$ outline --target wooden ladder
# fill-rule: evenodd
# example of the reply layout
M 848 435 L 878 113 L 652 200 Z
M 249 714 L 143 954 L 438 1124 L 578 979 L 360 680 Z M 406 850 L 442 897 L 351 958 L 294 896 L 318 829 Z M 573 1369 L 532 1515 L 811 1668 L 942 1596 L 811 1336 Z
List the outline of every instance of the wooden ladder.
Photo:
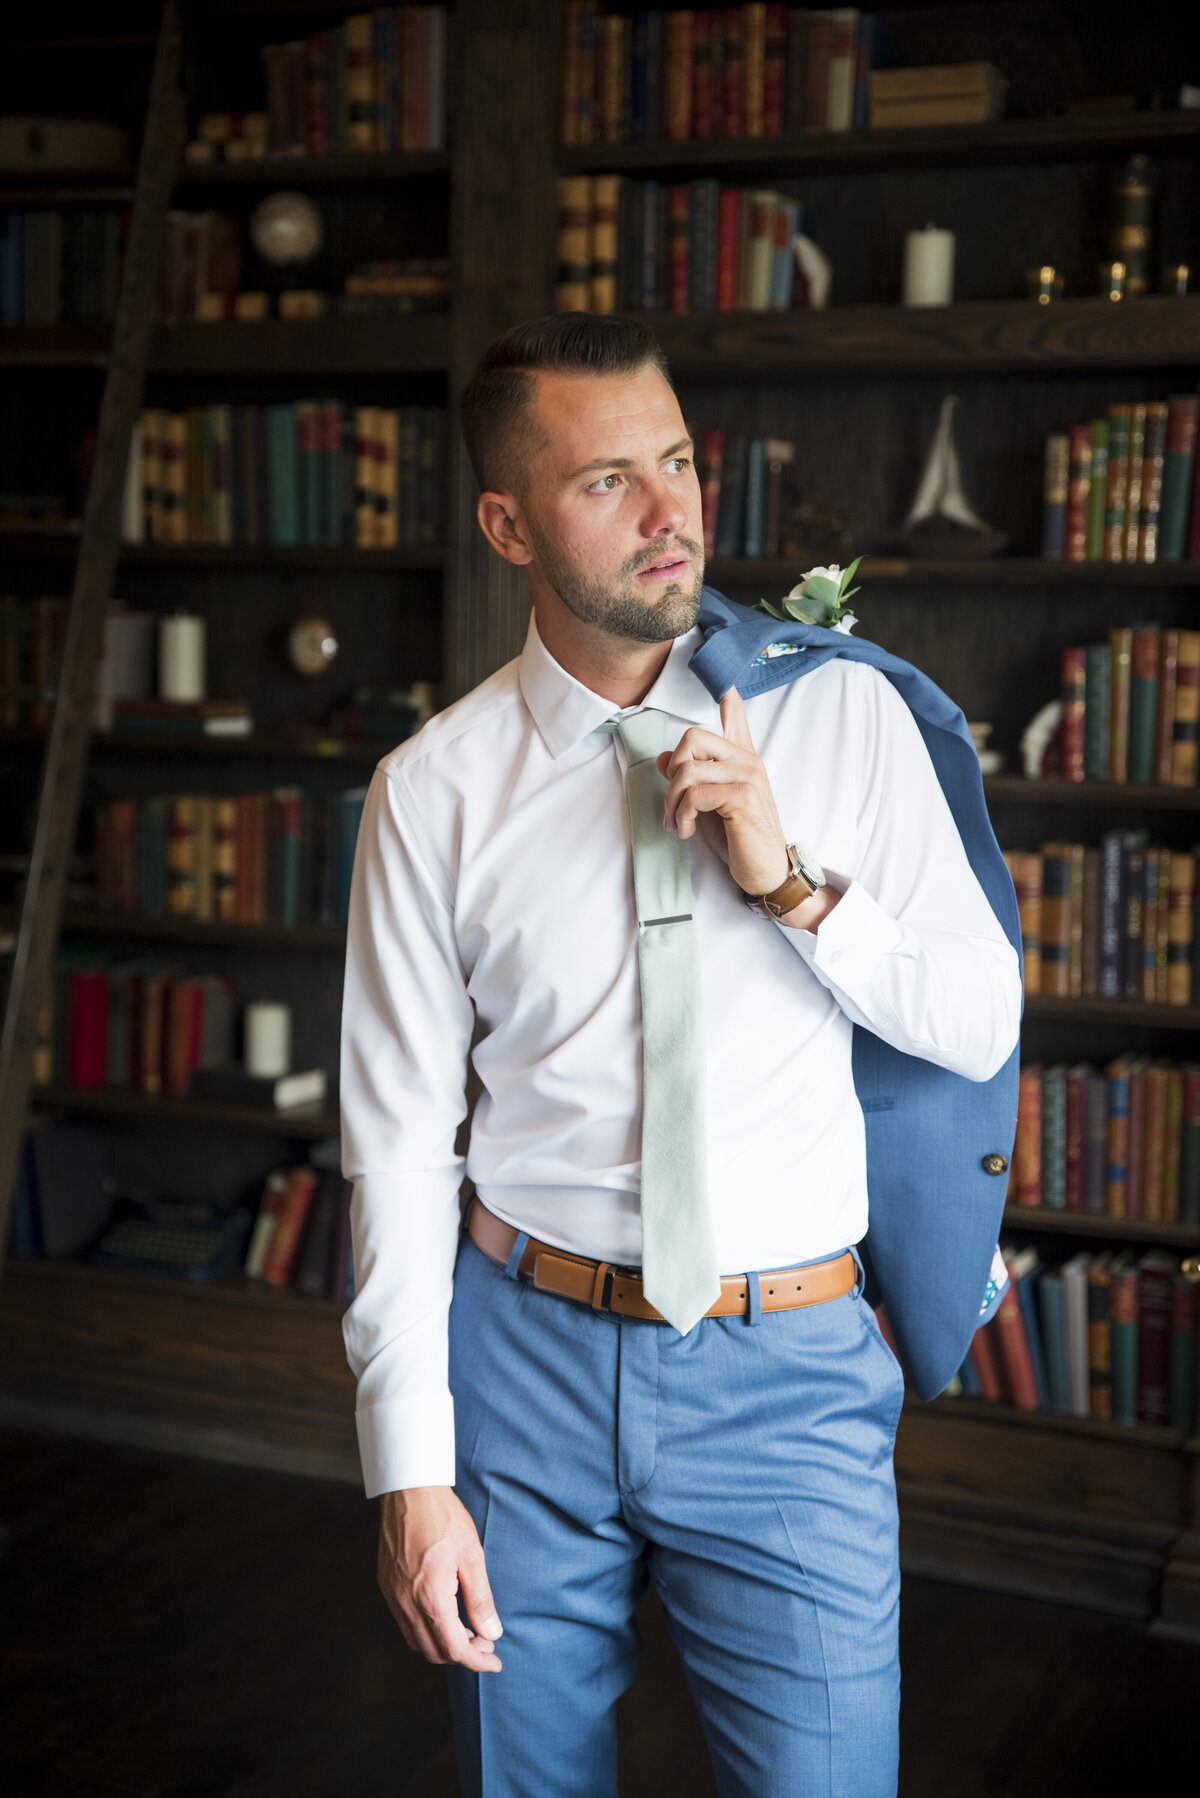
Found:
M 68 616 L 60 680 L 42 768 L 33 841 L 0 1036 L 0 1269 L 4 1266 L 14 1185 L 32 1085 L 39 1018 L 52 989 L 53 961 L 60 928 L 69 862 L 75 841 L 106 616 L 118 561 L 121 508 L 131 431 L 142 401 L 167 211 L 182 150 L 186 111 L 181 84 L 182 34 L 179 0 L 165 0 L 154 58 L 124 266 L 99 417 L 96 456 L 87 495 Z

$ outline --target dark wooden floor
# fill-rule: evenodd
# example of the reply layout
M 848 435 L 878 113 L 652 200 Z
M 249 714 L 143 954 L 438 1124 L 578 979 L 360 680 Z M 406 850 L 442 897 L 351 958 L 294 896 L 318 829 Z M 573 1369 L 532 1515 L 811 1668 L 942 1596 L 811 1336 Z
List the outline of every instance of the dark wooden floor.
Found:
M 374 1586 L 376 1510 L 353 1487 L 144 1452 L 0 1430 L 0 1517 L 11 1529 L 11 1557 L 0 1569 L 0 1786 L 7 1796 L 105 1798 L 440 1798 L 457 1792 L 443 1673 L 407 1651 Z M 902 1606 L 902 1798 L 1093 1798 L 1164 1790 L 1181 1752 L 1189 1758 L 1200 1690 L 1200 1647 L 1146 1639 L 1137 1627 L 1100 1616 L 915 1580 L 906 1582 Z M 656 1602 L 643 1605 L 644 1663 L 620 1713 L 622 1798 L 711 1798 L 714 1788 L 696 1716 Z

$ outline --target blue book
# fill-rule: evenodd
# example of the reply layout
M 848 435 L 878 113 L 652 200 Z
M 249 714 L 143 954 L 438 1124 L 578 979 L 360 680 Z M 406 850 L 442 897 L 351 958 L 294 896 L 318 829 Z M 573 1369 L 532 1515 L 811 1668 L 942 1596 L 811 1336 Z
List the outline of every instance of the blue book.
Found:
M 761 558 L 764 552 L 765 512 L 765 438 L 755 438 L 750 441 L 747 448 L 744 540 L 744 555 L 748 558 Z
M 690 183 L 689 205 L 691 226 L 689 258 L 689 311 L 714 311 L 716 302 L 716 225 L 719 185 L 716 179 L 706 177 Z
M 1049 1410 L 1064 1415 L 1071 1414 L 1067 1349 L 1066 1297 L 1061 1275 L 1057 1269 L 1044 1272 L 1037 1284 L 1037 1299 L 1041 1325 L 1040 1336 Z
M 167 861 L 167 799 L 161 795 L 145 796 L 139 802 L 137 816 L 138 842 L 138 888 L 141 914 L 148 918 L 164 918 L 167 913 L 166 873 Z
M 981 1389 L 977 1373 L 969 1356 L 964 1361 L 958 1372 L 962 1396 L 976 1398 L 981 1397 Z
M 1086 645 L 1085 652 L 1085 776 L 1088 781 L 1107 782 L 1109 766 L 1110 694 L 1111 652 L 1109 642 Z
M 795 201 L 784 201 L 782 207 L 786 220 L 782 248 L 778 242 L 778 229 L 776 245 L 773 251 L 772 260 L 769 304 L 772 309 L 789 309 L 791 305 L 795 262 L 793 247 L 795 235 L 798 229 L 799 207 Z
M 1060 1210 L 1065 1207 L 1066 1120 L 1066 1066 L 1061 1062 L 1044 1069 L 1042 1074 L 1041 1199 L 1043 1207 Z
M 1021 1272 L 1015 1267 L 1010 1271 L 1016 1273 L 1015 1283 L 1029 1348 L 1039 1409 L 1050 1410 L 1050 1394 L 1035 1296 L 1041 1275 L 1036 1259 L 1036 1251 L 1031 1251 L 1035 1258 L 1034 1264 Z
M 343 926 L 348 920 L 350 890 L 357 836 L 367 789 L 361 787 L 342 791 L 336 795 L 334 850 L 332 858 L 334 922 Z
M 658 283 L 658 251 L 657 228 L 659 181 L 649 180 L 642 184 L 642 241 L 641 274 L 638 311 L 647 312 L 657 311 Z
M 732 437 L 727 439 L 723 464 L 715 547 L 717 556 L 736 557 L 742 552 L 745 508 L 746 472 L 748 445 L 745 437 Z

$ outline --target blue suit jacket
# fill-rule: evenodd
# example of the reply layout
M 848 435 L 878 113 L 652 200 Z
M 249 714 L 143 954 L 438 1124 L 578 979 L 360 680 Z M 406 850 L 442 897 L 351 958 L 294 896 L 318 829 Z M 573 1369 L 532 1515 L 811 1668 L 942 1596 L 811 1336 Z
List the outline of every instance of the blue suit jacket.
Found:
M 976 1327 L 993 1313 L 1000 1294 L 988 1284 L 1008 1181 L 986 1171 L 985 1162 L 998 1153 L 1007 1165 L 1015 1139 L 1020 1047 L 990 1081 L 975 1082 L 894 1048 L 855 1024 L 851 1067 L 866 1126 L 869 1229 L 861 1247 L 871 1303 L 884 1302 L 908 1380 L 922 1398 L 936 1397 L 961 1365 Z M 923 673 L 868 641 L 823 628 L 774 619 L 732 602 L 706 585 L 699 620 L 706 639 L 689 664 L 717 701 L 734 685 L 744 700 L 803 675 L 838 655 L 866 662 L 882 671 L 911 708 L 958 829 L 970 864 L 1020 963 L 1020 931 L 1015 891 L 988 816 L 977 755 L 962 710 Z M 794 645 L 796 652 L 764 657 L 768 645 Z

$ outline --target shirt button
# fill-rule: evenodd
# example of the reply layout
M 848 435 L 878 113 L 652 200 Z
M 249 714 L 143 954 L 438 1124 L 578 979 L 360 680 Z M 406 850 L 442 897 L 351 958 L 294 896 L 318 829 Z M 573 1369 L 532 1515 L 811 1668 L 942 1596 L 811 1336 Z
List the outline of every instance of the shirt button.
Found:
M 984 1171 L 990 1175 L 1000 1175 L 1007 1171 L 1009 1164 L 1008 1160 L 1004 1155 L 997 1153 L 991 1153 L 983 1157 L 982 1164 Z

